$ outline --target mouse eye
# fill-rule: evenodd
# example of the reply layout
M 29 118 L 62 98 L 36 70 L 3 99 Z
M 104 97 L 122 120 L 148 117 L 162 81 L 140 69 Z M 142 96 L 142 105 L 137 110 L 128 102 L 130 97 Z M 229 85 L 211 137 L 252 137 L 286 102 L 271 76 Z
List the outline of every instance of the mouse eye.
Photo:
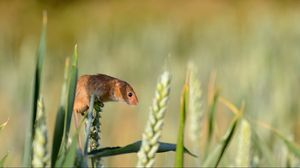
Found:
M 130 91 L 128 94 L 129 97 L 132 97 L 133 95 Z

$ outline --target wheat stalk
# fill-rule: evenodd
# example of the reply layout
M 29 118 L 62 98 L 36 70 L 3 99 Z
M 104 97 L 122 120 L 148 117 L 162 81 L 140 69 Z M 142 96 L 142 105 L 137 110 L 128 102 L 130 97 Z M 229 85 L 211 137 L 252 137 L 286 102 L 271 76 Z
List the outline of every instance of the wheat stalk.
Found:
M 94 93 L 91 97 L 90 101 L 90 107 L 87 118 L 86 123 L 86 143 L 84 152 L 86 156 L 88 151 L 92 151 L 96 150 L 100 148 L 100 135 L 101 131 L 100 128 L 101 124 L 100 120 L 101 116 L 100 114 L 102 110 L 101 107 L 104 107 L 99 104 L 104 104 L 95 100 L 95 96 Z M 92 163 L 93 167 L 102 167 L 101 160 L 101 158 L 92 158 Z
M 38 101 L 37 108 L 37 116 L 35 126 L 35 136 L 33 142 L 33 155 L 32 166 L 35 167 L 45 167 L 48 165 L 49 161 L 49 157 L 47 148 L 48 138 L 47 133 L 47 129 L 45 113 L 43 100 L 41 97 Z
M 96 102 L 95 103 L 95 104 L 93 112 L 92 121 L 92 125 L 90 131 L 90 139 L 89 150 L 91 151 L 96 150 L 100 148 L 101 132 L 100 125 L 101 127 L 101 120 L 100 122 L 101 116 L 101 112 L 102 112 L 101 108 L 98 104 L 100 103 Z M 101 158 L 94 158 L 96 159 L 92 159 L 92 161 L 96 168 L 102 167 L 101 160 Z
M 155 155 L 157 150 L 159 146 L 159 140 L 161 136 L 161 133 L 164 120 L 164 116 L 167 108 L 167 103 L 169 98 L 170 88 L 171 76 L 166 70 L 161 76 L 156 88 L 155 98 L 154 98 L 152 106 L 150 110 L 148 121 L 145 130 L 143 134 L 143 138 L 141 147 L 138 153 L 138 160 L 137 167 L 152 167 L 154 163 L 155 159 Z

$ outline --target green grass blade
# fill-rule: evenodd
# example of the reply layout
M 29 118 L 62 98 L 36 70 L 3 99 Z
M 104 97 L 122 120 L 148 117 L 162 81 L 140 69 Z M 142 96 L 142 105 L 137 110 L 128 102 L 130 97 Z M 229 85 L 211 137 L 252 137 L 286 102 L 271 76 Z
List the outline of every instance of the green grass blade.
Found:
M 63 162 L 65 158 L 65 156 L 62 152 L 61 154 L 59 154 L 56 161 L 55 162 L 54 166 L 50 166 L 52 167 L 57 167 L 58 168 L 62 167 Z
M 34 124 L 35 123 L 37 108 L 37 104 L 39 97 L 41 82 L 41 76 L 44 63 L 44 60 L 46 52 L 46 41 L 47 21 L 46 14 L 43 19 L 43 26 L 41 34 L 39 46 L 37 52 L 37 62 L 35 71 L 34 88 L 33 107 L 32 118 L 32 122 L 31 127 L 32 125 L 32 130 L 34 130 Z M 33 132 L 32 134 L 34 135 L 34 131 Z
M 73 136 L 71 145 L 70 146 L 66 152 L 66 155 L 64 161 L 62 165 L 62 167 L 74 167 L 75 163 L 77 148 L 77 142 L 78 138 L 77 140 L 78 135 L 76 133 L 75 136 Z
M 222 145 L 221 151 L 219 155 L 216 163 L 215 166 L 216 167 L 218 166 L 225 152 L 225 151 L 229 144 L 235 132 L 239 119 L 239 117 L 236 117 L 231 124 L 229 128 L 229 129 L 225 135 L 223 140 Z
M 208 134 L 206 142 L 205 152 L 204 155 L 204 159 L 206 159 L 208 155 L 208 151 L 209 152 L 212 139 L 215 125 L 215 119 L 217 104 L 219 96 L 219 95 L 218 91 L 216 91 L 213 96 L 213 99 L 209 109 L 208 116 Z
M 65 126 L 66 124 L 65 133 L 65 140 L 66 144 L 64 145 L 67 145 L 67 143 L 69 135 L 70 127 L 73 111 L 73 106 L 75 98 L 76 86 L 77 84 L 78 68 L 77 66 L 78 62 L 77 45 L 75 45 L 74 50 L 74 52 L 72 60 L 72 64 L 70 74 L 70 78 L 68 92 L 68 97 L 66 119 L 65 119 L 66 121 Z
M 72 142 L 70 146 L 67 148 L 63 155 L 65 156 L 61 157 L 60 157 L 58 161 L 55 165 L 55 167 L 75 167 L 76 165 L 75 160 L 76 162 L 76 157 L 78 156 L 78 152 L 81 151 L 77 149 L 78 140 L 78 136 L 79 132 L 80 131 L 83 124 L 84 119 L 80 122 L 79 127 L 76 131 L 74 136 L 72 137 L 71 142 Z M 80 157 L 81 156 L 84 154 L 80 153 Z
M 207 142 L 209 143 L 211 141 L 214 130 L 215 122 L 214 124 L 215 120 L 215 116 L 217 103 L 219 95 L 217 91 L 214 95 L 213 101 L 211 106 L 210 109 L 208 117 L 208 138 Z
M 65 116 L 65 110 L 63 106 L 61 106 L 58 111 L 56 118 L 54 133 L 53 138 L 52 152 L 51 159 L 51 166 L 52 168 L 55 164 L 56 160 L 57 160 L 61 145 L 63 137 L 64 126 Z
M 219 164 L 223 156 L 226 149 L 231 141 L 236 129 L 238 122 L 240 118 L 240 116 L 239 115 L 234 118 L 226 132 L 221 141 L 219 145 L 216 146 L 216 147 L 203 163 L 203 167 L 217 167 Z
M 32 129 L 34 129 L 34 125 L 36 117 L 37 105 L 37 104 L 39 97 L 41 82 L 41 76 L 43 68 L 45 56 L 46 54 L 46 40 L 47 22 L 47 18 L 46 14 L 44 14 L 43 19 L 43 26 L 41 34 L 39 46 L 37 52 L 37 62 L 35 71 L 34 88 L 33 106 Z
M 177 144 L 175 162 L 175 167 L 183 167 L 184 165 L 184 130 L 185 126 L 186 112 L 188 108 L 188 102 L 189 86 L 188 82 L 190 82 L 187 80 L 184 85 L 181 98 L 181 103 L 180 120 L 178 133 Z M 186 78 L 188 79 L 188 77 Z
M 71 142 L 72 142 L 70 146 L 62 153 L 61 158 L 60 156 L 55 164 L 55 167 L 75 167 L 76 165 L 75 161 L 77 156 L 78 156 L 77 149 L 78 137 L 79 131 L 80 131 L 83 124 L 84 119 L 83 118 L 79 125 L 79 127 L 76 131 L 74 136 L 72 137 Z M 82 155 L 84 154 L 79 154 Z
M 7 157 L 8 157 L 8 153 L 4 155 L 5 156 L 1 158 L 0 163 L 0 167 L 4 167 L 4 163 Z
M 35 71 L 34 81 L 33 96 L 33 103 L 30 122 L 30 128 L 27 136 L 26 137 L 26 142 L 24 154 L 24 166 L 29 167 L 31 166 L 32 152 L 32 143 L 34 136 L 34 127 L 36 118 L 37 106 L 37 102 L 39 97 L 40 91 L 41 81 L 41 77 L 46 51 L 46 41 L 47 21 L 47 16 L 45 11 L 43 14 L 43 24 L 39 45 L 37 52 L 37 61 Z
M 57 113 L 55 127 L 53 137 L 52 153 L 51 158 L 51 165 L 52 167 L 56 164 L 55 163 L 57 160 L 61 145 L 63 137 L 65 122 L 65 110 L 64 106 L 66 102 L 67 96 L 67 91 L 68 77 L 69 63 L 69 59 L 67 58 L 65 62 L 64 79 L 64 80 L 61 93 L 61 104 L 59 108 Z
M 67 97 L 68 99 L 67 94 L 68 85 L 69 77 L 69 68 L 70 60 L 68 56 L 65 61 L 64 76 L 64 80 L 61 93 L 61 106 L 65 106 L 66 105 Z
M 92 151 L 88 153 L 88 156 L 93 158 L 102 157 L 107 157 L 112 156 L 138 152 L 140 149 L 142 141 L 138 141 L 131 144 L 127 145 L 123 147 L 107 147 Z M 161 142 L 159 142 L 159 146 L 157 152 L 158 153 L 162 153 L 172 151 L 176 151 L 176 144 Z M 188 150 L 188 149 L 184 147 L 184 152 L 194 157 L 196 157 L 196 155 L 195 155 Z

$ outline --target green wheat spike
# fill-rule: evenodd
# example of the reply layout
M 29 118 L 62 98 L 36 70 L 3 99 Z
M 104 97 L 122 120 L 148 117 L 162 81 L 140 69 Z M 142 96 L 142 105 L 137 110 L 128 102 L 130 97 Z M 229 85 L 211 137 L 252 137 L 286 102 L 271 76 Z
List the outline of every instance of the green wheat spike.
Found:
M 33 142 L 33 155 L 32 166 L 35 167 L 45 167 L 49 165 L 49 158 L 47 146 L 48 142 L 48 132 L 46 123 L 46 119 L 44 105 L 43 100 L 41 97 L 38 101 L 37 112 L 37 116 L 35 126 L 35 136 Z
M 243 119 L 241 122 L 238 138 L 238 145 L 236 161 L 236 166 L 241 167 L 249 167 L 250 165 L 250 157 L 251 139 L 251 129 L 250 125 L 246 119 Z

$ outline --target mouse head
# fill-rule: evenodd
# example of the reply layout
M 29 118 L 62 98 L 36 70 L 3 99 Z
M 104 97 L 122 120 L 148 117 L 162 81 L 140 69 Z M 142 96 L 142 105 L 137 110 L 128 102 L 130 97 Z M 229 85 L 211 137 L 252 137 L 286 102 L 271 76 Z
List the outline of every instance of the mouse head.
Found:
M 117 95 L 115 96 L 119 98 L 117 99 L 124 101 L 129 105 L 137 105 L 138 103 L 138 99 L 133 89 L 127 82 L 123 81 L 120 81 L 116 82 L 116 87 L 118 91 L 119 89 L 119 95 Z

